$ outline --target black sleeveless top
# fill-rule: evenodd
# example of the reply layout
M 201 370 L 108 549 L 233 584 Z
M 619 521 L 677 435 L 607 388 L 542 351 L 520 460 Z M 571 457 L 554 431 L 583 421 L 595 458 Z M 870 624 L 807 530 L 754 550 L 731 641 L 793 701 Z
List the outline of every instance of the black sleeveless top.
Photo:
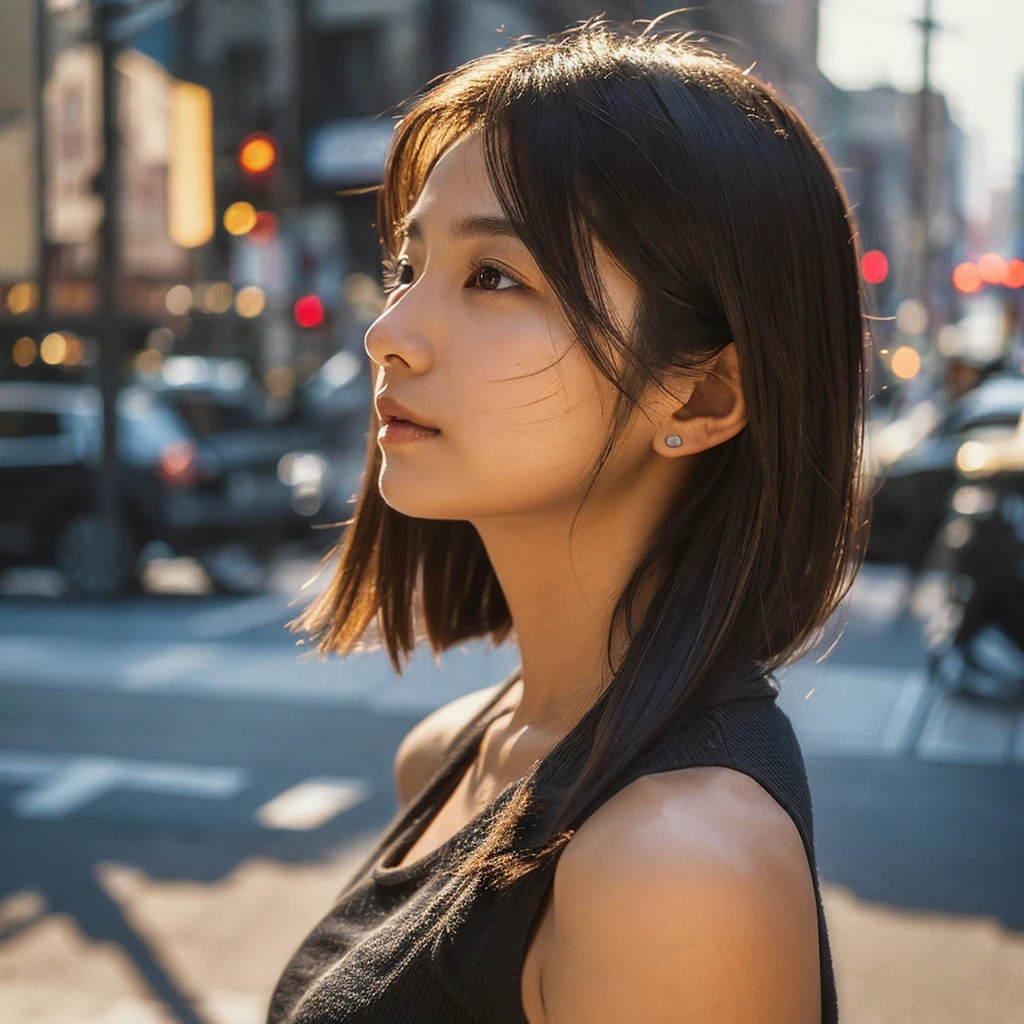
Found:
M 533 926 L 554 876 L 558 853 L 504 889 L 496 889 L 477 877 L 456 878 L 451 866 L 480 844 L 491 816 L 513 796 L 519 784 L 515 782 L 451 838 L 415 862 L 396 868 L 469 767 L 486 728 L 502 712 L 497 703 L 521 675 L 518 668 L 461 734 L 447 760 L 406 811 L 396 817 L 330 911 L 303 942 L 283 972 L 269 1006 L 269 1024 L 528 1024 L 521 1003 L 521 972 Z M 837 1022 L 836 993 L 814 855 L 810 796 L 801 752 L 788 719 L 775 702 L 776 688 L 765 678 L 759 695 L 732 700 L 700 713 L 655 748 L 617 788 L 650 773 L 696 766 L 724 766 L 750 775 L 789 813 L 803 840 L 813 876 L 818 915 L 823 1024 Z M 540 763 L 534 783 L 536 797 L 563 788 L 584 763 L 600 699 Z

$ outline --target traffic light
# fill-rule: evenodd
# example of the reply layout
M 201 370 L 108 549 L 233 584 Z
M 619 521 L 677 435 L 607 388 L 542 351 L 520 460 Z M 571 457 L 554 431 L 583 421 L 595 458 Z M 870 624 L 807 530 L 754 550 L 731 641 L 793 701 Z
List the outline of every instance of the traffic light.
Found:
M 323 323 L 325 318 L 325 310 L 321 299 L 315 294 L 305 294 L 295 302 L 293 309 L 293 315 L 298 326 L 309 329 L 320 327 Z
M 278 148 L 275 139 L 267 133 L 256 132 L 244 137 L 238 151 L 238 165 L 243 177 L 252 184 L 268 186 L 272 181 L 278 164 Z
M 861 262 L 861 272 L 865 281 L 870 284 L 880 284 L 887 278 L 889 269 L 888 259 L 882 251 L 875 249 L 864 253 Z

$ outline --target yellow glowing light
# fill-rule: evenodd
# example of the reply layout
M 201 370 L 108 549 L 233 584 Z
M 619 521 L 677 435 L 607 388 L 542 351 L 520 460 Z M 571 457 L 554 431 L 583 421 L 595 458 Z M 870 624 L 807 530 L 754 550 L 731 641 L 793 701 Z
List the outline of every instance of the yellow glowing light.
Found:
M 214 314 L 224 314 L 231 308 L 234 296 L 232 287 L 229 282 L 220 281 L 210 283 L 202 291 L 202 305 L 205 311 Z
M 13 315 L 21 315 L 34 309 L 38 300 L 38 290 L 35 284 L 30 282 L 21 282 L 13 286 L 8 293 L 7 298 L 8 311 Z
M 235 236 L 241 236 L 250 232 L 257 223 L 257 211 L 251 203 L 245 202 L 235 202 L 226 209 L 223 218 L 223 224 L 228 233 Z
M 244 318 L 255 318 L 264 312 L 266 305 L 266 296 L 262 289 L 254 285 L 249 285 L 240 289 L 235 298 L 235 308 L 238 315 Z
M 39 353 L 43 362 L 49 365 L 58 365 L 64 361 L 67 351 L 67 341 L 63 334 L 56 331 L 45 336 L 40 344 Z
M 187 285 L 180 284 L 174 286 L 168 290 L 165 300 L 165 306 L 170 314 L 176 316 L 185 315 L 191 310 L 194 299 L 192 291 Z
M 903 380 L 910 380 L 920 372 L 921 366 L 921 359 L 919 353 L 910 346 L 899 346 L 892 355 L 891 368 L 895 376 Z
M 956 455 L 956 463 L 959 470 L 966 473 L 975 472 L 984 468 L 987 462 L 987 454 L 986 447 L 981 441 L 967 441 L 959 448 Z
M 284 398 L 291 394 L 295 387 L 295 376 L 292 370 L 287 366 L 276 366 L 269 370 L 264 378 L 264 385 L 268 394 L 275 398 Z
M 250 174 L 262 174 L 271 168 L 276 160 L 277 152 L 275 144 L 269 137 L 256 135 L 245 141 L 239 153 L 238 161 L 242 170 Z
M 12 358 L 15 364 L 20 367 L 27 367 L 33 363 L 37 354 L 37 347 L 34 339 L 25 336 L 18 339 L 14 344 L 12 350 Z
M 159 374 L 162 366 L 162 353 L 158 350 L 154 348 L 145 348 L 136 355 L 134 362 L 135 368 L 140 374 L 147 376 L 155 376 Z
M 169 234 L 180 247 L 193 248 L 203 245 L 213 236 L 215 227 L 214 182 L 213 107 L 211 91 L 194 83 L 180 81 L 173 83 L 171 95 L 171 138 L 167 185 Z
M 62 365 L 69 366 L 74 366 L 81 363 L 84 355 L 84 347 L 81 340 L 77 336 L 69 334 L 64 334 L 66 347 Z

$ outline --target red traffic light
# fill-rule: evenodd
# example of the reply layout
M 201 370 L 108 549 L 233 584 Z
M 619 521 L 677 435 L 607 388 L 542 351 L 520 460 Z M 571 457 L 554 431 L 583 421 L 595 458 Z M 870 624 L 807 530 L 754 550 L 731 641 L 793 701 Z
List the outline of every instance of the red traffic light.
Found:
M 268 174 L 276 165 L 278 154 L 277 144 L 271 136 L 265 133 L 257 132 L 249 135 L 243 140 L 238 153 L 238 164 L 241 170 L 246 174 L 253 177 L 258 177 Z
M 888 260 L 885 254 L 879 250 L 870 250 L 863 255 L 861 262 L 861 272 L 865 281 L 871 284 L 878 284 L 884 281 L 888 275 Z
M 324 319 L 324 305 L 318 296 L 314 294 L 309 294 L 298 299 L 295 304 L 293 310 L 296 323 L 302 328 L 315 328 L 321 325 Z

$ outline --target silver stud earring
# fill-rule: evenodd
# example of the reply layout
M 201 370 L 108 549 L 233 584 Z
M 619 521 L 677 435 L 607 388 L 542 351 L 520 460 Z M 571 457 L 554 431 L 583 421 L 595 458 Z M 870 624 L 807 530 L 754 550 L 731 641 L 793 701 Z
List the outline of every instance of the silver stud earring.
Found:
M 683 443 L 681 436 L 677 434 L 666 436 L 665 441 L 666 445 L 672 448 L 679 448 Z

